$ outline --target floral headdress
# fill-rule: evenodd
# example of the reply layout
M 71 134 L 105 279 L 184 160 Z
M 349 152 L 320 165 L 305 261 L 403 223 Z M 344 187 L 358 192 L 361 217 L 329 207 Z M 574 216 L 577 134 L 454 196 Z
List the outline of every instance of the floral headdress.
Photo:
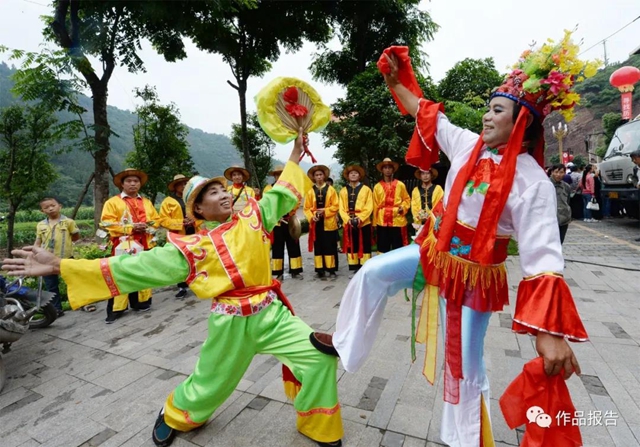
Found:
M 580 95 L 572 90 L 575 84 L 595 75 L 601 64 L 600 60 L 586 61 L 578 60 L 579 46 L 571 40 L 572 31 L 565 30 L 564 38 L 558 43 L 549 38 L 538 51 L 530 49 L 523 52 L 517 63 L 513 66 L 513 70 L 506 78 L 504 83 L 494 92 L 492 96 L 505 96 L 528 108 L 533 114 L 542 119 L 553 111 L 559 111 L 568 123 L 574 116 L 574 106 L 579 103 Z

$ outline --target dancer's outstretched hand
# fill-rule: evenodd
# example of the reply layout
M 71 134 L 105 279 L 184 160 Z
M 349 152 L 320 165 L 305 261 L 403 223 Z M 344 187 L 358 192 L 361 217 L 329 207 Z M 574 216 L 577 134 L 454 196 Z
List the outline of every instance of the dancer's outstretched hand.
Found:
M 37 276 L 58 275 L 60 272 L 60 259 L 43 248 L 34 246 L 28 246 L 21 249 L 12 250 L 12 254 L 16 258 L 7 258 L 2 261 L 2 269 L 15 276 Z
M 574 372 L 579 376 L 581 372 L 579 364 L 571 348 L 568 343 L 563 337 L 557 336 L 542 332 L 538 332 L 536 339 L 536 349 L 544 360 L 544 367 L 546 375 L 554 375 L 559 373 L 564 369 L 564 380 L 568 379 Z
M 400 83 L 398 76 L 398 62 L 396 56 L 392 54 L 391 56 L 384 54 L 384 55 L 387 60 L 390 69 L 390 73 L 388 74 L 383 73 L 384 80 L 390 88 L 394 88 L 396 86 Z

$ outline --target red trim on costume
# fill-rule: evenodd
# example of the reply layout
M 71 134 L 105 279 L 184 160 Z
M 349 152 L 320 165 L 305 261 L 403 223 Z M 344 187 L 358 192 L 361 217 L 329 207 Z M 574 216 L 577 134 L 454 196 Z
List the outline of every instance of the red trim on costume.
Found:
M 297 415 L 300 417 L 307 417 L 316 414 L 332 415 L 336 413 L 340 410 L 340 404 L 338 403 L 337 405 L 332 408 L 315 408 L 308 411 L 297 411 Z
M 308 249 L 309 253 L 314 251 L 314 244 L 316 236 L 316 221 L 312 220 L 309 223 L 308 247 Z
M 222 225 L 208 233 L 211 239 L 226 272 L 235 289 L 240 289 L 245 287 L 244 281 L 237 266 L 234 261 L 223 237 L 225 233 L 235 226 L 239 222 L 235 217 L 232 221 Z
M 167 233 L 167 240 L 175 246 L 183 255 L 187 261 L 189 268 L 189 273 L 184 282 L 190 283 L 196 278 L 196 270 L 195 263 L 202 260 L 206 257 L 206 251 L 204 250 L 197 256 L 191 249 L 191 247 L 197 247 L 202 239 L 202 234 L 186 235 L 182 235 L 175 233 Z
M 386 74 L 390 74 L 390 68 L 385 56 L 395 55 L 398 63 L 398 77 L 401 84 L 418 97 L 422 98 L 423 94 L 413 71 L 409 54 L 409 48 L 406 46 L 392 46 L 385 49 L 377 62 L 377 66 L 380 72 Z M 393 97 L 401 113 L 405 115 L 408 113 L 393 90 L 391 89 Z
M 537 276 L 521 281 L 518 290 L 515 313 L 513 317 L 512 330 L 519 333 L 526 333 L 535 335 L 540 331 L 563 337 L 575 342 L 588 341 L 588 335 L 580 318 L 570 290 L 563 277 L 549 274 Z
M 109 264 L 108 258 L 103 258 L 100 262 L 100 267 L 103 278 L 105 282 L 108 287 L 112 297 L 120 295 L 120 292 L 113 277 Z
M 408 245 L 409 244 L 408 239 L 408 234 L 407 227 L 406 225 L 401 227 L 401 234 L 403 245 L 404 246 Z
M 298 201 L 302 201 L 302 197 L 299 191 L 290 183 L 283 180 L 278 180 L 275 185 L 279 185 L 282 186 L 286 188 L 290 191 L 297 197 Z
M 395 195 L 398 182 L 399 180 L 395 179 L 391 182 L 387 182 L 383 180 L 381 182 L 385 195 L 384 209 L 383 213 L 383 226 L 393 226 L 394 213 Z
M 419 102 L 418 110 L 416 114 L 416 125 L 414 131 L 405 159 L 407 164 L 418 167 L 423 170 L 429 170 L 433 164 L 439 162 L 439 152 L 440 148 L 435 137 L 437 130 L 438 112 L 444 113 L 444 107 L 442 103 L 435 103 L 424 99 Z

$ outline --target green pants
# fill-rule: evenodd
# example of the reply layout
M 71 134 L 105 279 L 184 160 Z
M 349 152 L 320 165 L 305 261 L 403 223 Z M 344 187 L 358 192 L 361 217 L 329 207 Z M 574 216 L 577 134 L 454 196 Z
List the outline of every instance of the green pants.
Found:
M 188 431 L 204 424 L 215 411 L 233 392 L 256 354 L 270 354 L 289 367 L 302 385 L 294 401 L 294 406 L 297 412 L 297 427 L 300 432 L 317 441 L 332 442 L 342 438 L 343 432 L 336 382 L 337 358 L 320 353 L 311 344 L 308 337 L 313 330 L 299 318 L 294 315 L 277 299 L 260 313 L 246 317 L 230 316 L 212 313 L 209 318 L 209 335 L 203 346 L 194 372 L 174 390 L 165 404 L 165 422 L 175 430 Z

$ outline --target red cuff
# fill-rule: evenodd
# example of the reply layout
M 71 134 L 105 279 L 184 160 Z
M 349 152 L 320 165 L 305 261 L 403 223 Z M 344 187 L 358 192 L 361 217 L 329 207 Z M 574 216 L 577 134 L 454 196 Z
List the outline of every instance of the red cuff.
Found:
M 377 63 L 378 68 L 381 73 L 389 74 L 390 70 L 385 54 L 389 56 L 394 53 L 398 61 L 398 76 L 400 83 L 415 95 L 422 99 L 423 95 L 421 89 L 417 81 L 411 64 L 411 60 L 409 56 L 409 48 L 405 46 L 391 46 L 384 50 Z M 404 108 L 392 89 L 391 92 L 400 111 L 404 116 L 409 112 Z
M 416 125 L 405 159 L 407 164 L 418 167 L 423 170 L 429 170 L 431 166 L 439 161 L 439 151 L 440 149 L 435 137 L 437 129 L 438 112 L 444 112 L 444 107 L 442 103 L 436 103 L 426 100 L 420 100 L 418 110 L 416 116 Z
M 579 315 L 569 288 L 562 276 L 551 274 L 545 274 L 522 280 L 518 289 L 515 313 L 512 326 L 514 332 L 536 335 L 540 331 L 563 337 L 575 342 L 588 341 L 588 336 Z

